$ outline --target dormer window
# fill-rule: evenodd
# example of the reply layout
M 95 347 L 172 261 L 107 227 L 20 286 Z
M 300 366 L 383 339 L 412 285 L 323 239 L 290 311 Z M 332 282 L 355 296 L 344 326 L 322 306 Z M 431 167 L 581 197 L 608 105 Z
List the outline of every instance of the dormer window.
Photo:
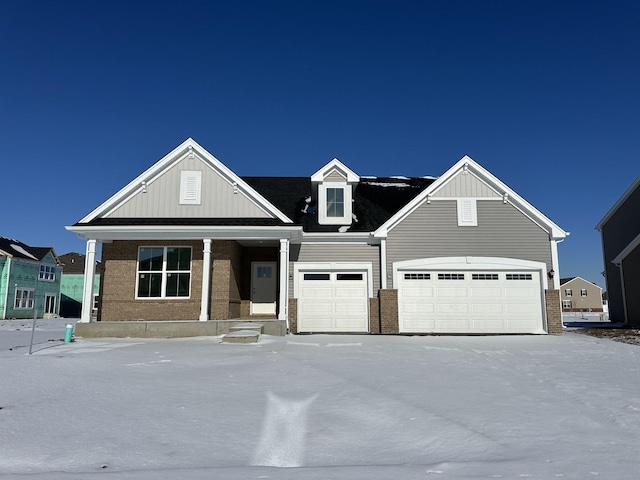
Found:
M 343 164 L 336 157 L 334 159 L 311 176 L 312 183 L 317 192 L 318 219 L 318 223 L 322 225 L 340 225 L 344 226 L 351 225 L 353 220 L 352 211 L 352 194 L 353 190 L 359 181 L 359 176 Z

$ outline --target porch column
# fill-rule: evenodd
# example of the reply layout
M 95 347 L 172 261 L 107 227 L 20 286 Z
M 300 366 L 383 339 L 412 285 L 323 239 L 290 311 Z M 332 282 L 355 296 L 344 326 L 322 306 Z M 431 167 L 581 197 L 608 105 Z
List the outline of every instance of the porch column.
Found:
M 280 267 L 279 271 L 280 277 L 279 294 L 278 317 L 279 320 L 288 320 L 288 288 L 289 266 L 289 239 L 280 239 Z
M 91 322 L 91 315 L 93 307 L 93 297 L 96 255 L 96 245 L 97 241 L 94 239 L 87 239 L 84 273 L 83 296 L 81 315 L 80 321 L 83 323 L 87 323 Z
M 384 290 L 387 289 L 387 267 L 386 242 L 386 238 L 382 238 L 380 245 L 380 277 L 381 283 L 380 288 Z
M 204 248 L 203 253 L 202 280 L 201 307 L 199 321 L 208 321 L 209 317 L 208 313 L 211 269 L 211 239 L 203 239 Z

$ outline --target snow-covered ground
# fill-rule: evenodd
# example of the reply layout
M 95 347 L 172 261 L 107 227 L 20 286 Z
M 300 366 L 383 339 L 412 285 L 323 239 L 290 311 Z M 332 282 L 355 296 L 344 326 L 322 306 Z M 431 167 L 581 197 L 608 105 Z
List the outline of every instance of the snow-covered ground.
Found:
M 462 479 L 637 479 L 640 465 L 640 347 L 568 332 L 562 336 L 327 336 L 263 337 L 259 345 L 223 345 L 218 337 L 162 340 L 98 339 L 62 343 L 66 320 L 39 320 L 33 355 L 28 354 L 31 321 L 0 321 L 0 479 L 172 479 Z

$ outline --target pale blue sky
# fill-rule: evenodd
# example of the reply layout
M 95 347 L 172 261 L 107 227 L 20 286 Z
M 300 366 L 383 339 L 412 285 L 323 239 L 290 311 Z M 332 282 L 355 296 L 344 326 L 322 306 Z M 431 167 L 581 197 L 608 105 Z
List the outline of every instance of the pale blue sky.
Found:
M 603 286 L 600 240 L 594 226 L 640 172 L 638 133 L 640 115 L 639 2 L 453 1 L 297 1 L 218 1 L 0 2 L 0 105 L 1 185 L 5 207 L 0 235 L 13 237 L 33 246 L 53 246 L 58 254 L 84 250 L 84 243 L 65 230 L 188 137 L 192 137 L 239 175 L 310 175 L 335 156 L 361 175 L 439 175 L 467 153 L 572 235 L 559 247 L 562 277 L 578 275 Z

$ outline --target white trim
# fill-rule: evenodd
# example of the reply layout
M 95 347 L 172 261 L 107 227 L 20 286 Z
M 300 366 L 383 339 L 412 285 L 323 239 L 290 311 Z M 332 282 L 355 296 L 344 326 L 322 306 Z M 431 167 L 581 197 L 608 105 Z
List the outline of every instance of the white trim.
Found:
M 352 225 L 352 186 L 343 182 L 328 182 L 318 185 L 318 204 L 317 208 L 318 214 L 318 223 L 321 225 Z M 343 215 L 341 216 L 330 217 L 327 213 L 327 189 L 339 189 L 343 191 Z
M 465 156 L 454 165 L 388 220 L 374 232 L 374 236 L 387 236 L 388 232 L 396 226 L 417 208 L 427 201 L 427 196 L 432 203 L 434 201 L 433 192 L 439 189 L 448 182 L 460 171 L 466 169 L 490 187 L 502 195 L 507 194 L 507 203 L 512 204 L 545 230 L 553 239 L 562 239 L 570 234 L 562 229 L 539 211 L 510 188 L 468 156 Z
M 221 162 L 191 138 L 189 138 L 149 168 L 79 221 L 78 223 L 87 223 L 96 218 L 107 216 L 132 196 L 146 188 L 166 171 L 178 162 L 196 153 L 214 170 L 221 174 L 231 185 L 236 184 L 238 189 L 246 193 L 247 198 L 253 201 L 267 213 L 286 223 L 294 223 L 264 197 L 251 187 Z
M 206 237 L 203 241 L 203 256 L 202 279 L 201 306 L 199 320 L 202 321 L 208 321 L 209 317 L 208 312 L 211 271 L 211 248 L 212 240 Z
M 595 286 L 596 287 L 602 291 L 602 287 L 579 276 L 576 276 L 565 282 L 560 285 L 560 289 L 561 289 L 569 284 L 575 280 L 579 279 L 588 284 L 591 286 Z
M 278 320 L 286 320 L 287 324 L 287 330 L 289 330 L 288 311 L 288 291 L 289 269 L 289 243 L 288 239 L 280 239 L 280 267 L 279 290 Z
M 372 263 L 359 263 L 337 262 L 295 262 L 293 267 L 294 271 L 293 284 L 293 297 L 298 299 L 299 289 L 299 274 L 306 271 L 323 272 L 345 272 L 343 271 L 359 272 L 366 271 L 367 275 L 367 290 L 368 298 L 372 297 L 373 290 L 372 267 Z
M 554 289 L 560 289 L 560 281 L 561 275 L 560 275 L 558 254 L 557 243 L 563 240 L 550 239 L 551 249 L 552 264 L 552 268 L 554 272 L 554 275 L 552 280 Z
M 86 246 L 83 291 L 83 298 L 81 310 L 81 317 L 80 322 L 85 323 L 91 322 L 91 315 L 93 307 L 93 290 L 94 290 L 96 254 L 97 240 L 93 239 L 87 239 Z
M 200 205 L 201 203 L 201 199 L 202 171 L 182 170 L 180 171 L 179 204 Z
M 328 176 L 335 169 L 345 177 L 347 183 L 355 183 L 359 182 L 360 177 L 354 172 L 345 165 L 337 158 L 333 158 L 331 161 L 322 167 L 311 176 L 311 182 L 323 182 L 326 176 Z
M 477 203 L 475 198 L 460 198 L 456 200 L 457 206 L 457 218 L 458 226 L 478 226 L 477 213 Z
M 380 245 L 380 279 L 381 283 L 380 288 L 385 290 L 387 287 L 387 261 L 386 242 L 386 238 L 382 238 Z
M 5 295 L 3 312 L 2 319 L 6 319 L 6 314 L 8 302 L 9 292 L 9 285 L 11 268 L 13 257 L 12 255 L 8 255 L 6 256 L 7 260 L 7 283 L 5 289 Z M 14 301 L 15 303 L 15 299 L 14 297 Z
M 380 245 L 381 238 L 373 237 L 371 232 L 346 232 L 342 233 L 338 232 L 303 232 L 297 243 L 311 244 L 314 243 L 334 244 L 357 243 L 372 245 Z
M 620 265 L 623 260 L 637 248 L 640 244 L 640 233 L 611 261 L 616 265 Z
M 598 223 L 595 228 L 596 230 L 601 231 L 605 223 L 609 220 L 631 195 L 640 185 L 640 176 L 638 176 L 617 201 L 604 216 Z

